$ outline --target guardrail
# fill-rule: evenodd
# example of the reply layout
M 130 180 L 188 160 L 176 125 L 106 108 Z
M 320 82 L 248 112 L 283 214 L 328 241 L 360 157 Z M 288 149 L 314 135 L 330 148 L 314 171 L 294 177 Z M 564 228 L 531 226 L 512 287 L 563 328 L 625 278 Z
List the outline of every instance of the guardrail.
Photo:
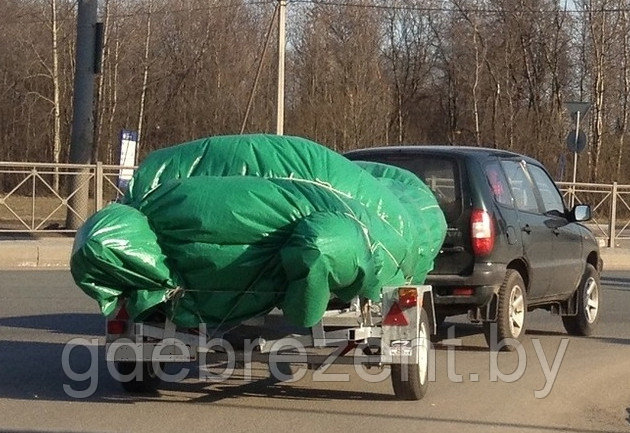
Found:
M 84 221 L 87 217 L 71 205 L 71 198 L 82 188 L 89 187 L 89 202 L 87 208 L 88 215 L 102 208 L 104 204 L 124 194 L 117 181 L 121 171 L 135 168 L 114 165 L 92 164 L 64 164 L 40 163 L 0 162 L 0 233 L 62 233 L 76 231 L 65 227 L 66 215 L 70 212 L 77 216 L 80 221 Z M 78 177 L 78 184 L 71 190 L 71 177 Z
M 89 190 L 90 204 L 88 208 L 88 215 L 100 209 L 107 203 L 115 200 L 123 194 L 117 180 L 122 171 L 136 168 L 116 165 L 104 165 L 100 163 L 83 165 L 70 164 L 0 162 L 0 233 L 59 233 L 76 231 L 65 228 L 66 214 L 71 211 L 83 221 L 85 217 L 72 207 L 70 198 L 74 196 L 80 188 L 87 186 Z M 591 204 L 593 218 L 588 224 L 598 238 L 603 239 L 609 247 L 616 247 L 621 240 L 630 240 L 630 185 L 620 185 L 615 182 L 608 184 L 557 182 L 567 204 L 582 203 Z M 71 176 L 83 176 L 83 183 L 70 191 Z

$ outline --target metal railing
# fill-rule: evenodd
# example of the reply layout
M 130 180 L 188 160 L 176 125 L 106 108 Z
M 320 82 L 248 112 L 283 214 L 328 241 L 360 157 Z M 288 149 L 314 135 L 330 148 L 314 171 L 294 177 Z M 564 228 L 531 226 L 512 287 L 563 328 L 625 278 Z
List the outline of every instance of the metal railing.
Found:
M 117 180 L 122 170 L 133 168 L 113 165 L 104 165 L 100 163 L 83 165 L 79 164 L 30 163 L 12 162 L 0 162 L 0 233 L 62 233 L 76 231 L 65 227 L 66 216 L 69 212 L 77 216 L 80 221 L 84 221 L 91 214 L 122 195 L 123 191 L 119 188 Z M 83 214 L 72 206 L 71 199 L 82 188 L 89 188 L 89 203 L 87 207 L 88 215 Z M 81 176 L 78 185 L 71 189 L 71 177 Z
M 598 238 L 605 240 L 607 246 L 612 248 L 619 246 L 619 242 L 630 239 L 630 185 L 621 185 L 616 182 L 608 184 L 559 182 L 557 183 L 563 194 L 566 203 L 570 205 L 583 203 L 591 205 L 592 219 L 587 224 Z
M 124 193 L 118 185 L 118 178 L 122 170 L 135 168 L 115 165 L 104 165 L 100 163 L 84 165 L 71 164 L 0 162 L 0 233 L 59 233 L 76 231 L 65 227 L 66 215 L 70 211 L 84 221 L 86 217 L 73 208 L 70 200 L 80 188 L 88 187 L 90 200 L 88 215 L 100 209 L 107 203 L 115 200 Z M 567 204 L 587 203 L 591 205 L 592 219 L 588 225 L 598 238 L 603 239 L 608 247 L 616 247 L 620 241 L 630 240 L 630 185 L 620 185 L 615 182 L 608 184 L 557 182 Z M 71 191 L 69 187 L 71 176 L 83 176 L 83 183 Z

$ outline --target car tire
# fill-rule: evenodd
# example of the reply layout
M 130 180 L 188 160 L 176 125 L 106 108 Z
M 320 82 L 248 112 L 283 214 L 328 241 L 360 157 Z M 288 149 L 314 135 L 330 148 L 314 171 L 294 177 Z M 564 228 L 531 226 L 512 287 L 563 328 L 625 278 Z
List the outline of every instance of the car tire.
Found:
M 527 310 L 526 295 L 526 288 L 522 277 L 518 271 L 512 269 L 508 269 L 504 280 L 499 290 L 496 322 L 484 322 L 484 333 L 487 343 L 491 350 L 497 350 L 495 344 L 500 345 L 504 339 L 511 339 L 520 341 L 525 333 L 525 318 Z M 512 344 L 502 345 L 501 349 L 509 351 L 516 349 Z M 492 334 L 493 327 L 496 327 L 496 341 L 493 341 Z
M 141 362 L 141 377 L 135 377 L 128 381 L 119 381 L 122 387 L 126 392 L 133 393 L 152 393 L 156 392 L 158 387 L 161 382 L 161 378 L 157 375 L 153 366 L 152 362 Z M 136 362 L 130 361 L 120 361 L 115 363 L 116 370 L 122 375 L 128 375 L 135 371 L 136 367 Z
M 577 314 L 573 316 L 563 316 L 562 319 L 565 329 L 570 335 L 583 336 L 591 335 L 599 320 L 600 314 L 601 296 L 600 277 L 599 273 L 591 264 L 587 264 L 579 285 L 576 290 L 577 304 Z
M 391 380 L 395 396 L 401 400 L 419 400 L 423 398 L 427 391 L 429 383 L 429 379 L 428 374 L 431 345 L 429 339 L 431 332 L 428 316 L 424 309 L 420 309 L 419 332 L 420 343 L 419 350 L 421 351 L 418 364 L 391 364 Z
M 290 363 L 286 362 L 277 362 L 274 369 L 272 369 L 271 365 L 269 366 L 270 374 L 274 381 L 279 382 L 292 381 L 294 376 L 297 372 L 298 368 Z

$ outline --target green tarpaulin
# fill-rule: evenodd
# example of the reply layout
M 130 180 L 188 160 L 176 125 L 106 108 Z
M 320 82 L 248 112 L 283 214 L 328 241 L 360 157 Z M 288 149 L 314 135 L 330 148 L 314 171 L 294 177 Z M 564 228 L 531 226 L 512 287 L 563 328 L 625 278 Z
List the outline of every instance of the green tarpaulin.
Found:
M 138 321 L 157 311 L 181 326 L 236 324 L 279 307 L 294 325 L 311 326 L 321 320 L 332 294 L 346 302 L 358 295 L 378 302 L 381 286 L 423 282 L 444 239 L 446 227 L 445 219 L 431 191 L 412 173 L 388 165 L 352 162 L 331 150 L 303 138 L 268 135 L 244 135 L 206 138 L 153 152 L 140 165 L 122 202 L 109 205 L 92 216 L 77 233 L 71 259 L 71 273 L 81 289 L 98 301 L 103 314 L 111 314 L 122 299 L 126 299 L 129 314 Z

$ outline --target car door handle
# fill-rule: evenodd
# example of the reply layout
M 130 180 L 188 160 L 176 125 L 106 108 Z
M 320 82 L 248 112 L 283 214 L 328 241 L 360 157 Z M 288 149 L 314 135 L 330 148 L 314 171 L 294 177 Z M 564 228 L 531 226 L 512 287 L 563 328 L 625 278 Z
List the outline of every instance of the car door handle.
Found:
M 560 234 L 560 230 L 557 228 L 555 228 L 551 231 L 557 236 Z
M 526 225 L 522 227 L 522 231 L 523 231 L 528 234 L 530 234 L 532 230 L 531 229 L 531 228 L 529 224 L 526 224 Z

